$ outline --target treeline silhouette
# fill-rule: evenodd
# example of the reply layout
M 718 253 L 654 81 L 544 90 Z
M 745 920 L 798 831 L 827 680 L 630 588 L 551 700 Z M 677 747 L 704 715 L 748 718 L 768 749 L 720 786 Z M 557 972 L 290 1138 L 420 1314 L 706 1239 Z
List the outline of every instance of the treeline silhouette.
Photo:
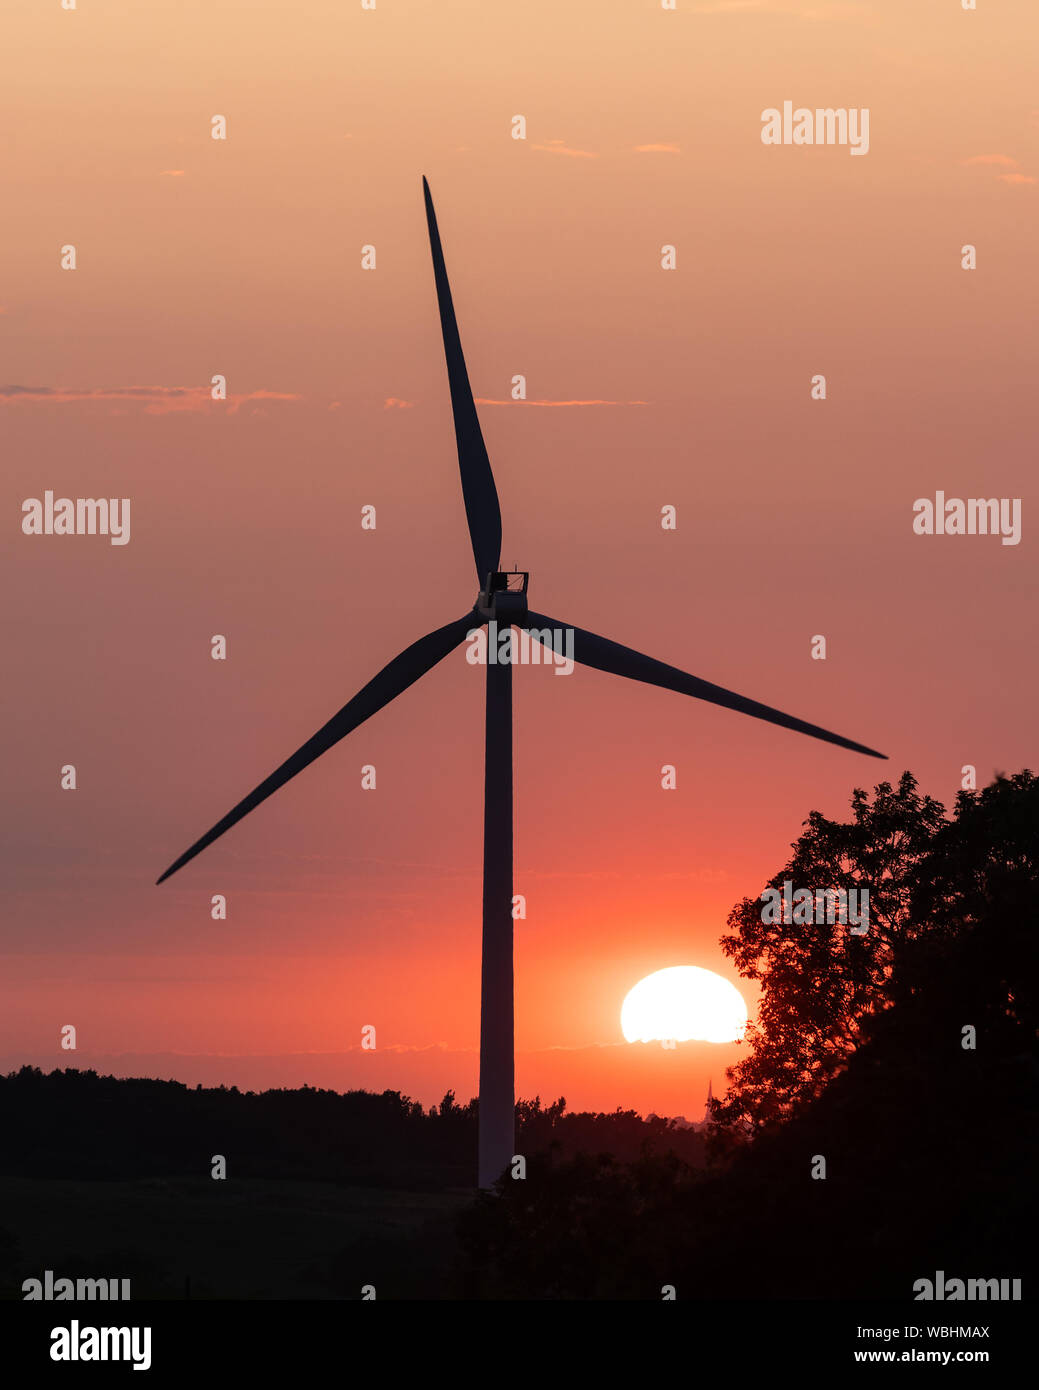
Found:
M 343 1093 L 308 1087 L 242 1093 L 236 1087 L 192 1088 L 175 1081 L 117 1078 L 74 1069 L 51 1071 L 25 1067 L 0 1079 L 0 1125 L 8 1138 L 0 1150 L 0 1174 L 9 1176 L 123 1180 L 178 1176 L 209 1176 L 213 1154 L 225 1155 L 229 1177 L 318 1180 L 421 1190 L 472 1186 L 476 1150 L 478 1101 L 457 1105 L 453 1091 L 429 1109 L 396 1091 Z M 705 1142 L 699 1134 L 662 1117 L 643 1118 L 633 1111 L 567 1113 L 565 1098 L 543 1107 L 539 1097 L 517 1103 L 517 1153 L 560 1161 L 586 1150 L 630 1162 L 645 1153 L 674 1153 L 692 1164 L 704 1162 Z

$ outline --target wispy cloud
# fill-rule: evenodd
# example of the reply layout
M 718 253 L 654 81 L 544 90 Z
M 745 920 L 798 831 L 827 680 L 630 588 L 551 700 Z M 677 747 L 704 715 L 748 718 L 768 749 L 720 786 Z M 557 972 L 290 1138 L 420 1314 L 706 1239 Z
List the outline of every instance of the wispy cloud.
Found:
M 521 400 L 486 398 L 475 398 L 477 404 L 497 406 L 529 406 L 558 408 L 600 406 L 642 406 L 650 403 L 643 400 L 630 400 L 626 401 L 597 399 L 577 400 Z
M 162 414 L 178 411 L 222 410 L 234 415 L 245 405 L 258 402 L 297 402 L 304 398 L 298 394 L 261 389 L 241 394 L 229 394 L 225 402 L 212 400 L 209 386 L 174 387 L 147 386 L 80 388 L 0 384 L 0 404 L 26 403 L 63 404 L 89 402 L 122 402 L 141 405 L 148 414 Z M 569 400 L 518 400 L 477 397 L 476 404 L 491 406 L 522 406 L 556 408 L 607 406 L 644 406 L 650 403 L 642 400 L 577 399 Z M 415 408 L 416 402 L 389 396 L 383 403 L 383 410 L 405 410 Z M 332 411 L 342 406 L 342 401 L 332 401 L 327 408 Z
M 185 176 L 186 171 L 181 169 L 169 169 L 161 171 L 160 176 L 165 177 L 180 177 Z
M 673 153 L 677 154 L 681 152 L 680 145 L 673 143 L 651 143 L 634 147 L 636 152 L 641 153 Z
M 1018 168 L 1018 160 L 1007 155 L 1006 154 L 984 154 L 972 156 L 960 161 L 961 165 L 968 166 L 998 166 L 1010 168 Z
M 974 155 L 960 161 L 961 165 L 967 167 L 981 167 L 989 169 L 1002 169 L 1012 171 L 998 174 L 997 179 L 1010 185 L 1033 185 L 1037 183 L 1036 178 L 1019 171 L 1019 161 L 1009 155 L 998 153 Z
M 235 414 L 246 404 L 258 401 L 297 401 L 303 398 L 297 394 L 272 391 L 263 389 L 241 394 L 229 394 L 225 401 L 213 401 L 208 386 L 176 387 L 152 386 L 80 388 L 10 385 L 0 385 L 0 402 L 31 402 L 53 404 L 101 401 L 124 401 L 141 404 L 148 414 L 162 414 L 177 411 L 197 411 L 212 408 Z
M 751 11 L 768 11 L 776 8 L 772 0 L 713 0 L 709 3 L 694 6 L 692 12 L 699 14 L 718 14 Z
M 840 21 L 872 18 L 871 6 L 858 0 L 821 0 L 821 3 L 807 5 L 796 0 L 708 0 L 708 2 L 692 6 L 691 13 L 703 15 L 714 15 L 756 13 L 792 16 L 803 20 L 823 22 Z
M 598 158 L 597 154 L 569 147 L 560 139 L 555 139 L 543 144 L 536 144 L 531 147 L 535 150 L 549 152 L 579 158 Z

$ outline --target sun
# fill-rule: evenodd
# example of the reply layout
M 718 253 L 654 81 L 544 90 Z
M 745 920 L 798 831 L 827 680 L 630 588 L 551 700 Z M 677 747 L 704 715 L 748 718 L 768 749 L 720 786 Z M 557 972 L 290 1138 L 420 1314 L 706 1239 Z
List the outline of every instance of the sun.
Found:
M 646 976 L 629 991 L 622 1004 L 620 1019 L 623 1034 L 627 1042 L 665 1040 L 684 1041 L 695 1040 L 719 1043 L 735 1041 L 742 1037 L 748 1021 L 746 1004 L 739 992 L 730 982 L 714 972 L 692 966 L 679 966 L 662 969 Z

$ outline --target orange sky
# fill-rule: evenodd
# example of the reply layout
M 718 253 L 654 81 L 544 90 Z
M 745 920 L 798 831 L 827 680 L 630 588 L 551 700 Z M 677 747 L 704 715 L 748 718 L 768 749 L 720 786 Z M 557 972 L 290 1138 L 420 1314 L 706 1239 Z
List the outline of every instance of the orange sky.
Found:
M 480 407 L 506 524 L 502 561 L 531 570 L 531 605 L 890 753 L 885 765 L 607 674 L 521 669 L 515 680 L 516 888 L 529 902 L 516 936 L 518 1089 L 580 1104 L 701 1114 L 706 1083 L 738 1055 L 731 1046 L 627 1047 L 618 1028 L 623 993 L 652 969 L 691 963 L 734 976 L 716 944 L 729 908 L 779 868 L 809 809 L 842 815 L 853 787 L 909 767 L 947 803 L 969 761 L 982 779 L 1035 762 L 1034 496 L 1039 108 L 1034 77 L 1039 14 L 1031 0 L 897 3 L 573 3 L 258 3 L 13 0 L 3 18 L 0 408 L 4 439 L 5 850 L 0 1065 L 74 1063 L 241 1084 L 394 1085 L 425 1101 L 475 1091 L 478 1018 L 483 675 L 460 651 L 159 890 L 155 876 L 411 640 L 466 611 L 475 598 L 421 195 L 429 176 L 476 397 L 507 402 L 517 372 L 534 400 L 620 404 Z M 1023 542 L 913 535 L 913 499 L 946 495 L 1022 497 Z M 132 541 L 21 535 L 21 501 L 56 494 L 132 498 Z M 871 109 L 871 149 L 764 147 L 760 112 L 784 102 Z M 227 374 L 231 402 L 204 399 L 212 374 Z M 228 635 L 228 662 L 209 660 L 211 634 Z M 364 1024 L 377 1026 L 378 1054 L 357 1050 Z M 678 766 L 678 791 L 659 790 L 661 764 Z M 214 892 L 229 895 L 228 921 L 209 919 Z M 57 1047 L 67 1022 L 80 1031 L 76 1055 Z M 963 243 L 978 246 L 978 271 L 959 269 Z M 59 247 L 77 246 L 77 271 L 59 270 Z M 377 765 L 378 791 L 360 790 L 363 763 Z M 815 633 L 828 636 L 828 661 L 808 658 Z M 828 400 L 808 398 L 815 372 L 827 374 Z M 374 534 L 358 525 L 363 503 L 379 509 Z M 662 244 L 677 246 L 678 270 L 660 270 Z M 66 762 L 79 770 L 75 793 L 58 789 Z M 678 507 L 678 531 L 659 529 L 665 503 Z M 360 269 L 364 243 L 377 246 L 377 271 Z M 528 140 L 509 138 L 513 115 L 526 115 Z M 216 113 L 227 116 L 228 140 L 209 139 Z

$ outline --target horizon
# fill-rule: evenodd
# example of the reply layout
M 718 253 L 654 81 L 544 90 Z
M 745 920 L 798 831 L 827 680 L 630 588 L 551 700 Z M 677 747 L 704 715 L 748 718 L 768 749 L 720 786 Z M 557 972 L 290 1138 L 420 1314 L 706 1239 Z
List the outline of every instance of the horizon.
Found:
M 0 1059 L 0 1080 L 10 1080 L 26 1069 L 38 1071 L 44 1076 L 75 1074 L 91 1075 L 100 1081 L 153 1082 L 159 1085 L 171 1084 L 192 1091 L 233 1091 L 239 1094 L 258 1096 L 273 1092 L 298 1091 L 317 1091 L 338 1096 L 399 1094 L 402 1100 L 419 1104 L 424 1114 L 429 1115 L 437 1111 L 449 1094 L 455 1107 L 463 1109 L 479 1102 L 475 1091 L 467 1097 L 456 1093 L 453 1087 L 448 1087 L 436 1101 L 426 1104 L 417 1098 L 391 1088 L 347 1087 L 323 1086 L 305 1082 L 298 1085 L 240 1086 L 235 1083 L 216 1082 L 208 1083 L 186 1081 L 174 1076 L 160 1076 L 128 1070 L 125 1074 L 82 1064 L 49 1069 L 27 1064 L 12 1068 L 7 1067 L 5 1059 Z M 633 1108 L 619 1106 L 610 1111 L 594 1110 L 571 1105 L 566 1097 L 524 1096 L 517 1093 L 516 1106 L 539 1103 L 543 1109 L 562 1102 L 561 1112 L 568 1115 L 632 1113 Z M 651 1110 L 643 1114 L 634 1111 L 640 1120 L 661 1119 L 674 1122 L 680 1128 L 700 1128 L 704 1122 L 681 1114 L 662 1114 Z M 710 1088 L 704 1102 L 712 1098 Z
M 10 1075 L 25 1066 L 36 1067 L 49 1074 L 52 1070 L 89 1070 L 118 1079 L 153 1079 L 212 1089 L 223 1085 L 257 1093 L 270 1089 L 300 1089 L 307 1086 L 340 1092 L 396 1090 L 429 1110 L 451 1090 L 461 1105 L 478 1094 L 478 1049 L 461 1054 L 432 1043 L 428 1048 L 405 1050 L 418 1084 L 410 1088 L 393 1082 L 401 1053 L 393 1050 L 267 1054 L 90 1053 L 81 1048 L 46 1062 L 19 1053 L 0 1055 L 0 1076 Z M 661 1085 L 652 1075 L 657 1043 L 622 1043 L 576 1050 L 593 1054 L 585 1059 L 585 1069 L 594 1078 L 572 1094 L 564 1088 L 570 1076 L 567 1049 L 546 1049 L 545 1054 L 517 1054 L 516 1102 L 540 1098 L 546 1105 L 564 1097 L 567 1111 L 611 1112 L 617 1109 L 695 1119 L 705 1102 L 707 1085 L 713 1084 L 716 1097 L 725 1095 L 724 1076 L 711 1071 L 701 1093 L 695 1091 L 700 1062 L 693 1043 L 678 1043 L 676 1048 L 687 1048 L 685 1072 Z M 638 1093 L 660 1098 L 640 1105 L 628 1098 Z M 456 1080 L 459 1071 L 472 1077 L 470 1083 Z M 619 1078 L 616 1071 L 617 1053 L 623 1049 Z M 684 1099 L 685 1112 L 676 1108 Z

